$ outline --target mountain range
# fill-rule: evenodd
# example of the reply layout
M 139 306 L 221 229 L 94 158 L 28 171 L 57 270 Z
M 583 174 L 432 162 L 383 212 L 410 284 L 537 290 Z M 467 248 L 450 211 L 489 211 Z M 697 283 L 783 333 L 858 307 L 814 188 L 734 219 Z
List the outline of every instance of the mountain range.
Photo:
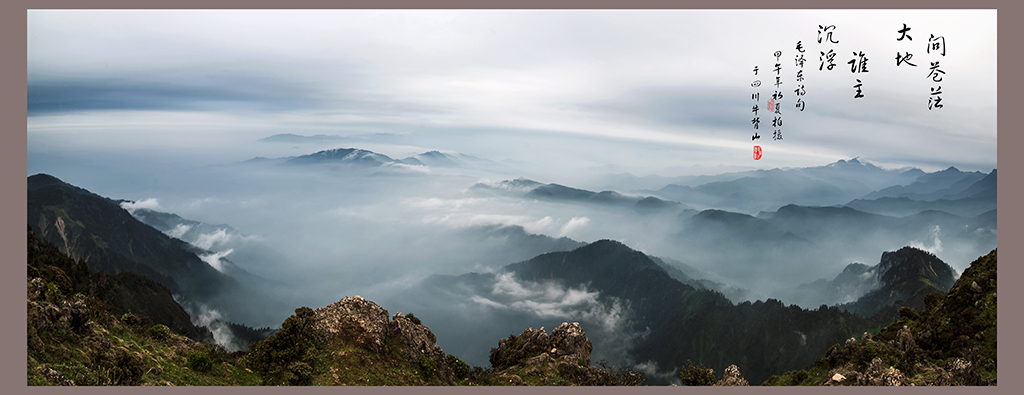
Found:
M 479 182 L 470 187 L 471 190 L 495 193 L 537 200 L 591 204 L 606 206 L 617 206 L 628 207 L 640 212 L 680 211 L 689 209 L 686 205 L 675 201 L 668 201 L 652 196 L 623 195 L 618 192 L 609 190 L 595 192 L 552 183 L 545 184 L 525 178 L 512 179 L 495 183 L 485 182 Z
M 489 348 L 469 341 L 471 331 L 494 333 L 524 326 L 524 322 L 554 326 L 565 319 L 581 321 L 595 343 L 594 355 L 645 369 L 653 383 L 669 384 L 689 359 L 718 370 L 736 364 L 751 382 L 759 383 L 783 372 L 808 366 L 835 344 L 865 332 L 876 331 L 896 318 L 900 307 L 925 308 L 927 295 L 951 289 L 957 272 L 929 250 L 960 257 L 996 246 L 995 169 L 988 175 L 951 169 L 929 174 L 916 169 L 886 170 L 854 159 L 816 168 L 780 169 L 688 179 L 689 185 L 670 184 L 656 190 L 629 193 L 608 189 L 597 192 L 521 178 L 492 183 L 482 181 L 468 188 L 473 193 L 652 213 L 676 225 L 665 237 L 669 257 L 686 257 L 686 264 L 675 259 L 654 257 L 612 239 L 589 243 L 532 234 L 520 226 L 466 227 L 466 238 L 493 249 L 493 262 L 513 262 L 490 272 L 432 276 L 407 291 L 392 296 L 439 322 L 431 325 L 449 336 L 445 347 L 471 361 L 482 361 Z M 241 235 L 228 225 L 211 225 L 148 209 L 125 210 L 123 201 L 101 197 L 42 173 L 28 178 L 28 220 L 31 233 L 90 270 L 125 279 L 131 272 L 156 283 L 139 287 L 174 295 L 174 305 L 218 309 L 232 321 L 266 320 L 268 313 L 282 309 L 259 288 L 271 282 L 246 270 L 242 263 L 256 254 L 227 257 L 209 234 Z M 262 160 L 299 169 L 312 165 L 345 168 L 421 167 L 435 169 L 480 168 L 497 164 L 482 158 L 431 151 L 401 160 L 365 150 L 344 147 L 296 157 Z M 846 251 L 884 251 L 877 265 L 850 263 L 832 280 L 821 280 L 796 287 L 786 298 L 742 301 L 754 295 L 721 275 L 710 281 L 709 268 L 756 278 L 794 278 L 813 269 L 827 273 L 822 257 L 847 262 Z M 176 331 L 198 333 L 195 315 L 190 329 L 177 313 L 155 313 L 159 320 L 173 324 Z M 913 207 L 926 207 L 902 216 L 885 214 Z M 466 322 L 475 311 L 480 322 Z M 75 263 L 63 265 L 74 273 Z

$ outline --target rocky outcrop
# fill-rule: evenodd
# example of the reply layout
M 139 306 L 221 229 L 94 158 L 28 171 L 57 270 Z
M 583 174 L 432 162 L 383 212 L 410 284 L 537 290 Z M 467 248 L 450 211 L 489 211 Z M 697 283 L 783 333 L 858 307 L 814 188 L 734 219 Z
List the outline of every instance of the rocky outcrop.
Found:
M 640 372 L 620 369 L 616 372 L 602 364 L 603 369 L 591 366 L 592 344 L 579 324 L 574 322 L 561 324 L 548 335 L 542 326 L 538 331 L 528 327 L 518 336 L 513 335 L 500 340 L 497 348 L 491 348 L 490 362 L 500 382 L 512 385 L 545 385 L 549 384 L 564 385 L 638 385 L 645 380 L 645 375 Z M 551 380 L 562 380 L 557 383 Z
M 391 326 L 388 312 L 377 304 L 366 300 L 359 296 L 346 297 L 339 301 L 314 310 L 314 326 L 323 333 L 325 342 L 340 336 L 354 342 L 364 348 L 379 350 L 384 344 L 384 337 Z
M 48 364 L 45 364 L 37 369 L 42 375 L 44 378 L 54 385 L 61 386 L 75 386 L 75 383 L 67 378 Z
M 492 348 L 489 360 L 493 368 L 498 370 L 526 362 L 532 358 L 536 358 L 546 354 L 548 358 L 584 364 L 589 366 L 591 361 L 592 344 L 579 324 L 575 323 L 561 323 L 549 337 L 542 326 L 538 331 L 528 327 L 519 337 L 513 336 L 499 340 L 498 348 Z
M 429 328 L 414 322 L 401 313 L 396 313 L 393 319 L 389 317 L 388 311 L 375 303 L 358 296 L 344 298 L 337 302 L 313 310 L 314 327 L 322 333 L 324 342 L 341 338 L 365 349 L 381 352 L 387 347 L 395 347 L 410 361 L 430 367 L 442 381 L 451 380 L 453 373 L 446 360 L 446 355 L 440 347 L 436 345 L 436 337 Z
M 723 379 L 715 383 L 714 386 L 747 386 L 749 385 L 748 381 L 743 378 L 737 366 L 735 365 L 731 365 L 725 369 L 723 373 Z

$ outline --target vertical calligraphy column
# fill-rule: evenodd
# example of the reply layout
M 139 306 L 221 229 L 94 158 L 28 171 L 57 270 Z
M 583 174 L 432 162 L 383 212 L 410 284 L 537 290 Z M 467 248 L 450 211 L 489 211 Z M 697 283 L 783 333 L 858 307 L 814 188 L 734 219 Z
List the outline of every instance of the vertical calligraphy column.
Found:
M 781 129 L 782 125 L 781 100 L 783 97 L 780 86 L 783 84 L 781 80 L 781 61 L 782 51 L 775 51 L 776 62 L 773 69 L 775 76 L 775 90 L 769 102 L 767 110 L 774 113 L 772 124 L 774 130 L 773 135 L 773 140 L 782 140 L 782 136 Z
M 926 52 L 934 58 L 933 52 L 943 57 L 945 56 L 946 52 L 944 36 L 935 36 L 931 33 L 927 45 Z M 928 108 L 930 110 L 944 107 L 941 103 L 942 98 L 941 84 L 930 88 L 931 92 L 929 97 Z M 941 68 L 939 61 L 931 62 L 928 76 L 925 78 L 931 78 L 933 83 L 941 83 L 945 73 Z
M 759 92 L 756 90 L 760 87 L 761 83 L 760 79 L 756 79 L 750 84 L 754 91 L 751 96 L 753 102 L 752 111 L 754 115 L 753 119 L 751 121 L 754 131 L 752 138 L 752 142 L 760 138 L 757 132 L 759 126 L 760 120 L 758 116 L 759 106 Z M 761 157 L 761 147 L 755 144 L 753 154 L 753 158 L 758 161 Z M 755 77 L 758 75 L 759 67 L 755 65 L 753 69 L 753 73 Z
M 797 41 L 795 50 L 796 48 L 797 54 L 795 60 L 795 64 L 798 69 L 796 76 L 796 80 L 797 88 L 793 90 L 797 98 L 795 106 L 799 111 L 803 112 L 805 108 L 805 103 L 802 98 L 806 93 L 805 87 L 803 83 L 804 79 L 803 72 L 803 68 L 806 61 L 804 55 L 805 51 L 802 45 L 802 41 Z
M 838 44 L 839 40 L 834 40 L 833 34 L 836 29 L 836 25 L 819 25 L 818 29 L 817 42 L 820 48 L 822 43 L 833 44 Z M 821 50 L 819 60 L 820 62 L 819 71 L 831 71 L 836 66 L 835 61 L 836 54 L 833 48 L 829 48 L 827 52 Z
M 917 67 L 917 65 L 911 62 L 913 55 L 909 50 L 902 54 L 898 51 L 897 51 L 895 60 L 897 68 L 902 67 Z M 912 36 L 908 33 L 912 29 L 905 23 L 903 23 L 903 28 L 896 31 L 901 36 L 896 39 L 897 42 L 906 40 L 906 44 L 913 40 Z M 929 108 L 931 107 L 931 103 L 929 103 Z

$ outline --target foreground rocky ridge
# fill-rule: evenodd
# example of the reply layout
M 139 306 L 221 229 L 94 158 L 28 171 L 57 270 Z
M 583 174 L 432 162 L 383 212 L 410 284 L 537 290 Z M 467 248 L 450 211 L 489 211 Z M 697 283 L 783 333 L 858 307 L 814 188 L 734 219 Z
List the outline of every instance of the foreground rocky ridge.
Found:
M 502 339 L 491 353 L 506 356 L 498 369 L 472 367 L 437 347 L 434 334 L 414 316 L 397 313 L 392 316 L 383 308 L 356 295 L 317 309 L 300 308 L 282 324 L 281 329 L 266 339 L 253 344 L 250 351 L 228 352 L 219 345 L 198 342 L 177 334 L 160 324 L 150 326 L 149 318 L 128 313 L 117 316 L 102 307 L 102 302 L 81 293 L 66 297 L 55 283 L 36 277 L 27 283 L 29 353 L 27 361 L 29 385 L 348 385 L 639 385 L 643 380 L 643 373 L 590 366 L 591 343 L 578 323 L 563 323 L 549 336 L 542 330 L 527 329 L 522 336 Z

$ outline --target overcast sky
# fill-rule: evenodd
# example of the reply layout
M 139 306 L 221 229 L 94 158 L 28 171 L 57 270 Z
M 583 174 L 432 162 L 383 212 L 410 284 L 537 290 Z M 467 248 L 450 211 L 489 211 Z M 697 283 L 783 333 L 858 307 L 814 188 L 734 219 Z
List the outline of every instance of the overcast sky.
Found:
M 170 152 L 188 150 L 208 165 L 276 154 L 241 145 L 277 133 L 354 135 L 389 132 L 407 138 L 392 146 L 365 147 L 399 159 L 428 148 L 574 168 L 663 174 L 683 169 L 760 168 L 816 166 L 855 156 L 889 167 L 915 166 L 931 172 L 950 166 L 987 172 L 996 167 L 996 11 L 984 11 L 378 11 L 29 11 L 28 15 L 28 137 L 29 173 L 33 173 L 33 154 L 135 148 Z M 774 90 L 775 51 L 781 51 L 782 141 L 772 141 L 772 117 L 765 108 Z M 796 109 L 796 42 L 805 48 L 803 112 Z M 752 141 L 754 92 L 759 92 L 760 140 Z M 819 71 L 819 54 L 831 50 L 836 53 L 834 70 Z M 866 74 L 850 72 L 856 51 L 868 58 Z M 943 108 L 928 110 L 931 88 L 940 88 Z M 932 35 L 944 39 L 945 55 L 927 50 Z M 833 41 L 817 42 L 819 27 L 831 27 Z M 943 73 L 939 83 L 928 77 L 933 61 Z M 896 54 L 913 53 L 910 63 L 896 66 Z M 761 161 L 751 158 L 754 145 L 764 148 Z M 855 99 L 857 79 L 861 80 L 863 98 Z M 909 38 L 897 40 L 905 23 Z M 759 89 L 750 85 L 756 78 L 764 82 Z

